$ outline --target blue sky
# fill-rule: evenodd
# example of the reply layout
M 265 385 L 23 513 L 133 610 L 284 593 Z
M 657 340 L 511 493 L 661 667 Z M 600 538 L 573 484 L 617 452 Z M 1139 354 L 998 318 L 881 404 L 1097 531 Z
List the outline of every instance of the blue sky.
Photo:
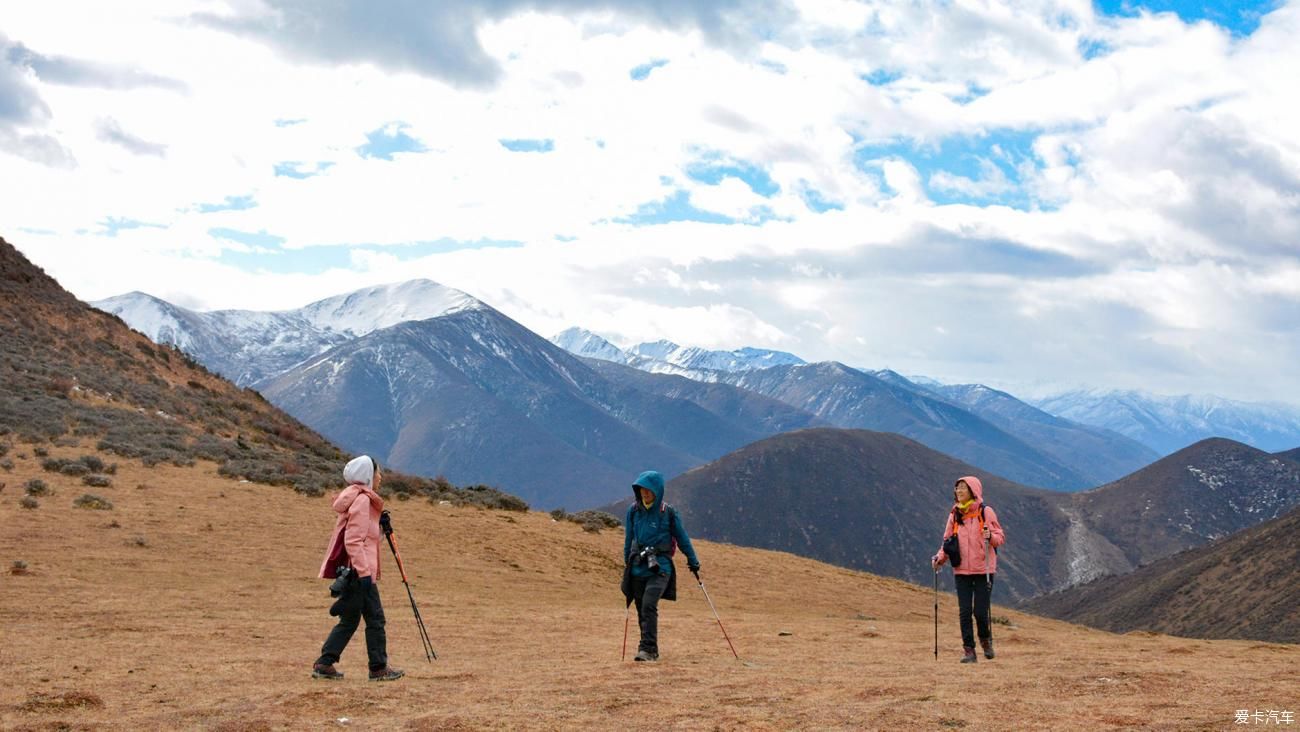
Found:
M 257 5 L 192 2 L 114 7 L 114 34 L 82 35 L 65 18 L 85 8 L 54 1 L 8 7 L 0 24 L 0 191 L 10 240 L 84 300 L 138 290 L 208 308 L 283 309 L 372 284 L 422 277 L 465 290 L 545 336 L 578 325 L 624 343 L 665 339 L 712 348 L 764 347 L 957 382 L 978 381 L 1013 390 L 1103 386 L 1296 401 L 1300 295 L 1300 107 L 1291 88 L 1300 76 L 1300 1 L 1251 3 L 844 0 L 688 0 L 656 8 L 591 1 L 354 5 L 272 0 Z

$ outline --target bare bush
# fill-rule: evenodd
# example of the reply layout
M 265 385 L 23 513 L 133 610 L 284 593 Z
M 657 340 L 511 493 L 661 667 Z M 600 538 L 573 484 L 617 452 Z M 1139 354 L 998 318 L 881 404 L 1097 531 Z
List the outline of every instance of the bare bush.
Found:
M 30 479 L 25 485 L 25 491 L 26 495 L 33 497 L 45 496 L 50 494 L 49 486 L 42 479 Z
M 84 494 L 78 498 L 73 503 L 74 507 L 96 510 L 110 510 L 114 507 L 111 502 L 104 498 L 93 494 Z
M 20 506 L 25 509 L 35 509 L 39 507 L 39 501 L 35 498 L 31 496 L 24 496 L 19 502 Z
M 83 476 L 82 481 L 84 485 L 95 487 L 108 487 L 112 485 L 112 479 L 107 476 L 98 474 L 92 474 Z

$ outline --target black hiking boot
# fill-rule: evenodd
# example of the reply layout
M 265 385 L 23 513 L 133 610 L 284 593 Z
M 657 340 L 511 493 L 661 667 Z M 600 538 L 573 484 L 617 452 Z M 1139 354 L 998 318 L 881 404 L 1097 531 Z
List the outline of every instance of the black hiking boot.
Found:
M 336 669 L 332 664 L 318 664 L 313 665 L 312 677 L 317 679 L 340 680 L 344 678 L 344 674 Z
M 973 647 L 964 647 L 964 655 L 960 663 L 977 663 L 977 656 Z
M 369 671 L 369 681 L 393 681 L 404 677 L 404 671 L 388 666 L 387 666 L 381 669 Z
M 995 654 L 991 638 L 989 639 L 981 639 L 980 643 L 982 647 L 984 655 L 986 659 L 995 659 Z
M 635 662 L 653 662 L 657 661 L 659 657 L 659 653 L 643 650 L 639 650 L 634 659 Z

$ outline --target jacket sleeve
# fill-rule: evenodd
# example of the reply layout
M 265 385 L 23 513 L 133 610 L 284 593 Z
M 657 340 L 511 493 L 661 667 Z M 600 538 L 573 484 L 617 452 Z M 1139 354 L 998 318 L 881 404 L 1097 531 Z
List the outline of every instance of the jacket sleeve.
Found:
M 625 564 L 631 563 L 629 555 L 631 550 L 632 536 L 632 519 L 633 513 L 631 507 L 625 515 L 624 527 L 625 525 L 625 537 L 623 551 L 623 560 Z
M 369 497 L 361 494 L 349 505 L 347 523 L 344 535 L 344 543 L 358 577 L 373 576 L 376 572 L 373 557 L 365 552 L 365 542 L 369 535 L 372 522 Z
M 952 511 L 948 511 L 947 518 L 942 536 L 940 547 L 933 559 L 937 560 L 937 562 L 941 567 L 947 560 L 947 556 L 943 551 L 943 542 L 951 533 L 953 529 L 953 516 Z
M 674 515 L 675 519 L 671 528 L 672 533 L 678 544 L 687 558 L 689 565 L 698 565 L 699 561 L 692 544 L 684 529 L 680 514 L 674 510 Z
M 985 513 L 985 519 L 986 527 L 991 530 L 990 544 L 993 548 L 997 548 L 1001 546 L 1005 543 L 1005 533 L 993 508 L 986 506 Z

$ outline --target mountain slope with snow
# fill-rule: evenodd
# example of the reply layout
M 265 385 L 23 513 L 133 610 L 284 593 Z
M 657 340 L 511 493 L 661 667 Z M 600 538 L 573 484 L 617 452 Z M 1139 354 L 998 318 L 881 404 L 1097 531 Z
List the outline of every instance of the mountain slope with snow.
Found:
M 95 307 L 115 315 L 156 342 L 177 346 L 214 371 L 242 386 L 251 386 L 273 378 L 304 361 L 349 340 L 402 322 L 425 320 L 486 306 L 460 291 L 425 279 L 372 287 L 318 301 L 296 310 L 273 312 L 226 310 L 203 312 L 189 310 L 137 291 L 91 303 Z
M 1209 437 L 1224 437 L 1267 451 L 1278 451 L 1296 447 L 1300 442 L 1300 408 L 1279 404 L 1239 402 L 1208 395 L 1163 396 L 1137 391 L 1077 390 L 1031 401 L 1046 412 L 1080 423 L 1111 430 L 1136 440 L 1165 455 Z

